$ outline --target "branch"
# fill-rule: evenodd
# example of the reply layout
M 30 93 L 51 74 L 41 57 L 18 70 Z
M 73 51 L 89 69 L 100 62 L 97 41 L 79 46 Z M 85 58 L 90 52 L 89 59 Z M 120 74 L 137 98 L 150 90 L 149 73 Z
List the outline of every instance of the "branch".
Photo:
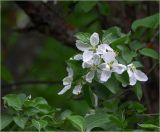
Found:
M 147 73 L 148 76 L 155 68 L 156 68 L 157 64 L 156 62 L 149 70 Z
M 140 116 L 156 116 L 160 115 L 159 113 L 152 113 L 148 114 L 140 114 Z
M 48 85 L 53 85 L 60 84 L 63 82 L 59 81 L 23 81 L 19 82 L 16 82 L 2 85 L 2 89 L 5 88 L 3 89 L 10 87 L 11 88 L 24 85 L 37 85 L 41 84 Z
M 67 23 L 61 15 L 60 12 L 62 12 L 57 4 L 55 5 L 49 3 L 45 3 L 38 1 L 15 1 L 15 2 L 18 6 L 24 10 L 24 11 L 29 17 L 34 26 L 37 30 L 38 31 L 42 33 L 53 37 L 65 44 L 69 45 L 67 46 L 75 47 L 74 42 L 75 42 L 75 38 L 73 36 L 76 30 L 73 26 Z

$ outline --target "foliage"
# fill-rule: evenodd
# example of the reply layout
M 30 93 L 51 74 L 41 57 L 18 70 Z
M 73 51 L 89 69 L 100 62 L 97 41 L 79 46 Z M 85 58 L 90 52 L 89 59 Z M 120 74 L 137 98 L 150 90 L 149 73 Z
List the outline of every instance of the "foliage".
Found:
M 85 131 L 143 131 L 147 130 L 152 131 L 152 130 L 159 131 L 158 117 L 157 115 L 153 116 L 147 114 L 146 106 L 141 103 L 143 96 L 143 85 L 139 80 L 134 86 L 130 85 L 130 77 L 125 70 L 122 74 L 113 73 L 106 83 L 101 83 L 95 78 L 92 83 L 86 82 L 83 76 L 88 73 L 89 69 L 82 68 L 82 62 L 73 59 L 69 59 L 66 64 L 73 69 L 74 75 L 71 90 L 78 84 L 83 83 L 82 89 L 76 96 L 72 95 L 70 90 L 63 95 L 59 96 L 57 94 L 62 87 L 61 85 L 55 86 L 38 86 L 37 91 L 32 90 L 33 97 L 39 95 L 44 96 L 32 98 L 23 94 L 9 94 L 3 97 L 5 112 L 2 113 L 2 117 L 1 130 L 6 131 L 75 131 L 75 130 L 84 132 Z M 123 32 L 120 27 L 116 26 L 106 29 L 101 32 L 97 20 L 98 15 L 94 9 L 99 8 L 101 15 L 108 15 L 109 9 L 108 5 L 107 6 L 102 2 L 95 1 L 90 4 L 90 2 L 80 1 L 76 5 L 73 13 L 70 14 L 67 20 L 80 29 L 88 32 L 79 32 L 75 34 L 76 38 L 81 41 L 84 45 L 90 43 L 91 32 L 98 31 L 102 36 L 100 43 L 108 43 L 118 55 L 116 57 L 119 63 L 127 66 L 132 62 L 135 68 L 143 70 L 144 66 L 141 57 L 148 57 L 157 63 L 159 59 L 159 53 L 153 49 L 147 46 L 147 42 L 152 39 L 157 30 L 159 13 L 149 17 L 137 20 L 132 24 L 130 32 L 126 33 Z M 40 56 L 34 64 L 29 74 L 28 78 L 33 78 L 38 77 L 41 79 L 53 79 L 53 75 L 56 75 L 53 80 L 60 79 L 64 76 L 64 61 L 77 52 L 74 50 L 62 46 L 60 43 L 53 39 L 47 37 L 47 41 Z M 12 78 L 10 72 L 4 67 L 2 67 L 2 79 L 9 82 Z M 126 91 L 133 95 L 132 98 L 125 96 Z M 59 51 L 60 56 L 56 57 L 59 59 L 53 58 L 57 55 Z M 92 25 L 90 28 L 85 26 L 91 23 Z M 151 32 L 150 36 L 142 34 Z M 66 50 L 71 52 L 67 53 L 66 54 Z M 54 65 L 55 69 L 51 70 Z M 78 22 L 74 20 L 78 18 Z M 70 10 L 67 5 L 67 10 Z M 30 92 L 23 90 L 27 93 Z M 57 63 L 53 63 L 54 60 Z M 150 76 L 148 76 L 149 80 Z

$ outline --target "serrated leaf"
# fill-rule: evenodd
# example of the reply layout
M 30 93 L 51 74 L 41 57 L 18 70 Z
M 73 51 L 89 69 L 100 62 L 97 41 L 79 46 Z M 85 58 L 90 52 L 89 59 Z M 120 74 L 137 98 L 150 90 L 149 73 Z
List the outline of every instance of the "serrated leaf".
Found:
M 120 85 L 119 87 L 119 82 L 116 80 L 114 76 L 112 76 L 108 81 L 103 84 L 114 94 L 115 94 L 119 91 Z
M 109 98 L 110 98 L 111 91 L 107 88 L 106 87 L 104 84 L 97 83 L 96 82 L 93 86 L 94 93 L 101 99 L 105 99 L 105 100 Z
M 129 39 L 130 33 L 126 34 L 122 33 L 120 28 L 118 27 L 112 27 L 108 29 L 103 31 L 104 35 L 103 33 L 102 39 L 102 43 L 112 44 L 110 45 L 114 48 L 118 47 L 116 46 L 118 45 L 128 43 Z
M 153 124 L 137 124 L 142 128 L 155 129 L 160 129 L 160 127 Z
M 150 57 L 154 59 L 158 59 L 159 57 L 158 53 L 154 50 L 149 48 L 145 48 L 139 51 L 140 53 L 141 54 L 145 56 L 146 56 Z
M 103 31 L 102 42 L 103 43 L 111 44 L 113 42 L 119 38 L 125 35 L 122 33 L 121 34 L 121 29 L 118 27 L 112 27 L 108 29 Z
M 133 90 L 137 96 L 140 101 L 141 99 L 143 94 L 141 85 L 138 81 L 137 83 L 133 88 Z
M 113 122 L 112 123 L 116 124 L 116 126 L 120 127 L 118 128 L 122 128 L 126 127 L 127 123 L 124 118 L 125 117 L 121 117 L 121 118 L 115 115 L 110 115 L 109 119 Z M 120 115 L 123 116 L 125 115 Z M 122 112 L 121 114 L 123 114 Z
M 88 104 L 92 107 L 96 106 L 95 105 L 95 99 L 92 91 L 89 85 L 84 85 L 83 88 L 84 96 Z
M 122 73 L 121 75 L 114 73 L 116 74 L 114 74 L 116 79 L 123 84 L 121 85 L 123 86 L 127 86 L 129 83 L 129 78 L 127 72 Z
M 78 61 L 72 60 L 70 60 L 66 63 L 73 69 L 74 75 L 73 77 L 75 80 L 81 77 L 86 74 L 87 70 L 82 68 L 82 63 Z
M 80 40 L 85 43 L 90 43 L 90 38 L 91 34 L 87 33 L 79 32 L 74 35 L 78 40 Z
M 100 126 L 104 125 L 104 124 L 109 122 L 108 114 L 104 113 L 95 113 L 95 114 L 87 116 L 85 119 L 85 126 L 86 130 L 90 130 L 89 131 L 94 128 L 96 127 L 100 127 Z
M 72 115 L 74 116 L 70 116 L 66 119 L 70 120 L 74 127 L 83 132 L 84 132 L 84 118 L 82 116 L 76 115 Z
M 138 61 L 134 61 L 132 62 L 136 68 L 138 68 L 143 67 L 142 63 Z
M 139 113 L 141 113 L 145 111 L 146 110 L 144 106 L 138 102 L 131 102 L 133 103 L 129 103 L 129 107 L 127 108 L 131 108 L 130 109 L 135 111 Z
M 1 116 L 1 121 L 0 125 L 1 123 L 0 127 L 1 125 L 0 130 L 1 130 L 7 127 L 13 120 L 12 116 L 7 114 L 2 113 Z
M 48 124 L 48 122 L 44 120 L 37 120 L 33 119 L 32 121 L 32 125 L 39 131 L 43 128 L 45 128 Z
M 66 110 L 62 112 L 60 116 L 61 119 L 64 120 L 70 116 L 71 116 L 72 112 L 73 111 L 67 110 Z
M 160 16 L 158 12 L 157 14 L 147 17 L 134 21 L 131 27 L 133 31 L 134 31 L 140 27 L 150 28 L 154 28 L 153 29 L 157 27 L 158 27 L 159 23 L 159 16 Z
M 35 104 L 33 105 L 36 105 L 44 104 L 48 105 L 47 101 L 42 97 L 36 97 L 36 98 L 31 101 Z
M 21 110 L 22 108 L 22 104 L 23 106 L 24 101 L 20 96 L 13 94 L 9 94 L 3 97 L 4 103 L 5 103 L 10 107 L 14 108 L 16 110 Z
M 21 128 L 24 129 L 28 119 L 27 117 L 23 117 L 17 116 L 13 118 L 14 122 Z
M 144 44 L 140 42 L 135 40 L 136 41 L 131 42 L 129 45 L 132 50 L 138 50 L 142 48 L 144 48 L 145 44 Z

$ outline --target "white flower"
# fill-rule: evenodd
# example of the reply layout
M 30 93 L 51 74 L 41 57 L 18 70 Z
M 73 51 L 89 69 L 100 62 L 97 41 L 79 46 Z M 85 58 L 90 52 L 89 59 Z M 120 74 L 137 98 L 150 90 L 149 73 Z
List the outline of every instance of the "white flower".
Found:
M 76 95 L 80 94 L 81 93 L 82 85 L 80 84 L 78 85 L 76 85 L 73 90 L 72 93 Z
M 137 70 L 133 64 L 129 64 L 127 67 L 127 73 L 128 71 L 130 85 L 135 85 L 138 79 L 138 81 L 143 81 L 143 82 L 148 80 L 148 76 L 147 78 L 146 74 L 139 70 Z
M 103 63 L 100 65 L 99 66 L 100 70 L 101 68 L 100 75 L 100 81 L 102 82 L 106 82 L 111 76 L 112 72 L 114 72 L 118 74 L 122 74 L 126 69 L 126 66 L 118 63 L 115 59 L 114 61 L 113 61 L 109 63 L 108 62 L 108 61 L 104 63 Z
M 82 54 L 78 54 L 76 55 L 72 58 L 69 59 L 71 60 L 82 60 L 83 58 L 82 59 Z
M 116 53 L 111 51 L 109 51 L 105 53 L 100 57 L 107 63 L 112 63 L 110 62 L 115 61 Z
M 98 67 L 101 61 L 101 59 L 99 55 L 95 54 L 94 54 L 92 59 L 86 62 L 83 62 L 82 67 L 85 68 L 90 68 L 90 70 L 85 76 L 86 81 L 90 83 L 91 83 L 97 71 L 97 75 L 98 73 Z
M 76 47 L 81 51 L 83 51 L 83 55 L 82 55 L 84 63 L 85 62 L 86 62 L 90 60 L 91 60 L 94 55 L 94 54 L 96 51 L 96 47 L 99 43 L 99 37 L 98 33 L 93 33 L 90 38 L 90 44 L 85 43 L 79 40 L 76 41 Z
M 97 49 L 97 51 L 96 49 L 97 54 L 102 54 L 100 55 L 107 53 L 105 52 L 112 51 L 113 53 L 114 50 L 107 44 L 100 44 Z
M 63 79 L 63 83 L 64 87 L 58 94 L 58 95 L 62 95 L 63 94 L 68 90 L 72 87 L 71 86 L 73 79 L 73 70 L 71 68 L 67 67 L 68 76 Z

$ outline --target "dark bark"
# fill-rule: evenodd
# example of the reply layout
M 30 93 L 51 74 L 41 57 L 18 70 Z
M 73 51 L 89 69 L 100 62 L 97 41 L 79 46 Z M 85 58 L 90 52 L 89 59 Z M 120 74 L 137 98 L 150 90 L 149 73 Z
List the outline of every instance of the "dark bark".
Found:
M 55 5 L 52 3 L 46 3 L 35 1 L 16 1 L 16 4 L 25 11 L 25 12 L 29 17 L 31 21 L 34 25 L 34 29 L 36 29 L 40 32 L 47 35 L 51 36 L 65 44 L 72 47 L 76 47 L 74 45 L 75 40 L 74 36 L 75 30 L 76 32 L 75 28 L 68 24 L 65 20 L 60 14 L 61 10 L 60 10 L 58 5 L 57 4 Z

